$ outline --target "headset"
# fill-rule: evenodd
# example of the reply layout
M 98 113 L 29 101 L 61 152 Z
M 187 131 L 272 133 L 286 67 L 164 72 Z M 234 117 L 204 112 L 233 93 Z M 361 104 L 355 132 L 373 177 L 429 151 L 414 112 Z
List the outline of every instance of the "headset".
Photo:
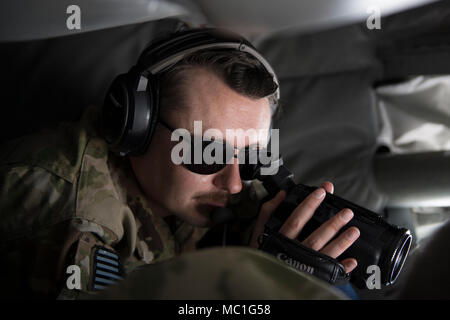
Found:
M 213 28 L 202 28 L 181 31 L 174 33 L 168 38 L 154 42 L 143 51 L 136 64 L 125 74 L 118 75 L 113 81 L 107 92 L 102 111 L 102 133 L 111 151 L 122 156 L 128 155 L 137 156 L 144 154 L 148 147 L 159 118 L 159 75 L 172 67 L 185 57 L 201 50 L 239 50 L 250 54 L 262 64 L 277 86 L 276 92 L 269 97 L 272 113 L 276 109 L 280 96 L 278 80 L 271 66 L 257 51 L 250 42 L 241 36 L 221 29 Z

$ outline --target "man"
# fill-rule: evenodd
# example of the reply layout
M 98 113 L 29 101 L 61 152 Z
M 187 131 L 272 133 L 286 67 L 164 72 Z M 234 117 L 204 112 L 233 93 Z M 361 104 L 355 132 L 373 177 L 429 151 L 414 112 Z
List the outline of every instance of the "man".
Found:
M 213 224 L 211 214 L 214 209 L 227 206 L 237 198 L 245 199 L 250 189 L 241 179 L 238 158 L 214 172 L 198 173 L 187 165 L 173 163 L 172 151 L 176 143 L 171 138 L 174 129 L 184 129 L 195 135 L 194 121 L 201 121 L 203 130 L 214 129 L 224 132 L 233 128 L 234 135 L 227 135 L 224 142 L 234 147 L 237 153 L 250 146 L 265 147 L 268 142 L 268 135 L 241 136 L 249 129 L 269 131 L 271 121 L 271 100 L 278 87 L 273 78 L 259 60 L 247 52 L 232 50 L 200 50 L 188 55 L 166 70 L 158 74 L 160 87 L 158 101 L 160 112 L 150 141 L 143 154 L 122 157 L 110 152 L 100 129 L 101 116 L 98 108 L 88 108 L 79 124 L 63 124 L 55 131 L 16 140 L 4 147 L 5 153 L 1 160 L 1 240 L 2 265 L 6 267 L 2 281 L 12 296 L 77 297 L 80 292 L 96 292 L 121 279 L 140 266 L 157 264 L 170 259 L 184 252 L 195 251 L 198 242 Z M 345 209 L 320 227 L 302 243 L 306 246 L 335 258 L 339 257 L 359 236 L 358 228 L 352 227 L 331 241 L 336 234 L 352 217 L 352 211 Z M 333 184 L 326 182 L 296 208 L 279 231 L 284 235 L 294 240 L 324 198 L 325 191 L 333 192 Z M 254 218 L 254 224 L 242 232 L 241 244 L 257 248 L 258 240 L 266 222 L 286 195 L 281 191 L 276 197 L 262 205 L 261 209 L 246 207 L 244 214 Z M 354 258 L 341 261 L 348 273 L 358 265 Z

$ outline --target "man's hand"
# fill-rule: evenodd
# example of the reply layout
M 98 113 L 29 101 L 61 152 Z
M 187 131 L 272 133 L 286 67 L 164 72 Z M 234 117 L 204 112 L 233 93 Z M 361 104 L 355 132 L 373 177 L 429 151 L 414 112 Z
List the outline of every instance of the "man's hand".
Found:
M 338 232 L 344 226 L 353 218 L 353 212 L 347 208 L 342 210 L 337 214 L 324 223 L 307 237 L 301 244 L 305 246 L 334 258 L 339 256 L 357 240 L 360 234 L 359 230 L 355 227 L 351 227 L 334 240 L 330 241 Z M 326 192 L 333 193 L 334 187 L 332 183 L 327 181 L 322 183 L 321 187 L 316 190 L 312 193 L 302 202 L 296 208 L 282 226 L 278 232 L 289 238 L 293 239 L 297 238 L 302 229 L 312 216 L 325 197 Z M 250 246 L 258 249 L 258 244 L 257 240 L 260 234 L 263 233 L 265 224 L 276 209 L 286 196 L 285 191 L 280 191 L 274 198 L 262 205 L 250 242 Z M 348 258 L 341 261 L 347 272 L 351 272 L 357 265 L 356 259 L 352 258 Z

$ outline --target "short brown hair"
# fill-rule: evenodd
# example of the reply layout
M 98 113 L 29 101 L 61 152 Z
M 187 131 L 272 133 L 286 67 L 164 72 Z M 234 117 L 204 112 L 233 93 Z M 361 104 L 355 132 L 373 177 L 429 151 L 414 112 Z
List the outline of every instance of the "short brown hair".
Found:
M 205 67 L 213 72 L 231 88 L 238 93 L 251 98 L 258 99 L 271 95 L 277 90 L 278 86 L 262 64 L 253 56 L 245 52 L 234 50 L 209 50 L 199 51 L 187 56 L 178 62 L 172 67 L 160 75 L 160 107 L 169 109 L 176 108 L 182 100 L 184 79 L 184 73 L 194 67 Z

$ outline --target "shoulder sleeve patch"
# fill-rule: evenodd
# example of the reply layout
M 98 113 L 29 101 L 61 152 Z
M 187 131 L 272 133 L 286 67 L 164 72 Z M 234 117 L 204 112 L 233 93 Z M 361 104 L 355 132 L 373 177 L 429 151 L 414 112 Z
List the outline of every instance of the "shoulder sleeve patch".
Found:
M 109 285 L 113 284 L 119 280 L 123 280 L 124 274 L 123 268 L 121 263 L 120 258 L 116 253 L 110 250 L 103 246 L 98 246 L 94 249 L 93 260 L 93 272 L 92 277 L 91 286 L 93 290 L 103 290 Z

